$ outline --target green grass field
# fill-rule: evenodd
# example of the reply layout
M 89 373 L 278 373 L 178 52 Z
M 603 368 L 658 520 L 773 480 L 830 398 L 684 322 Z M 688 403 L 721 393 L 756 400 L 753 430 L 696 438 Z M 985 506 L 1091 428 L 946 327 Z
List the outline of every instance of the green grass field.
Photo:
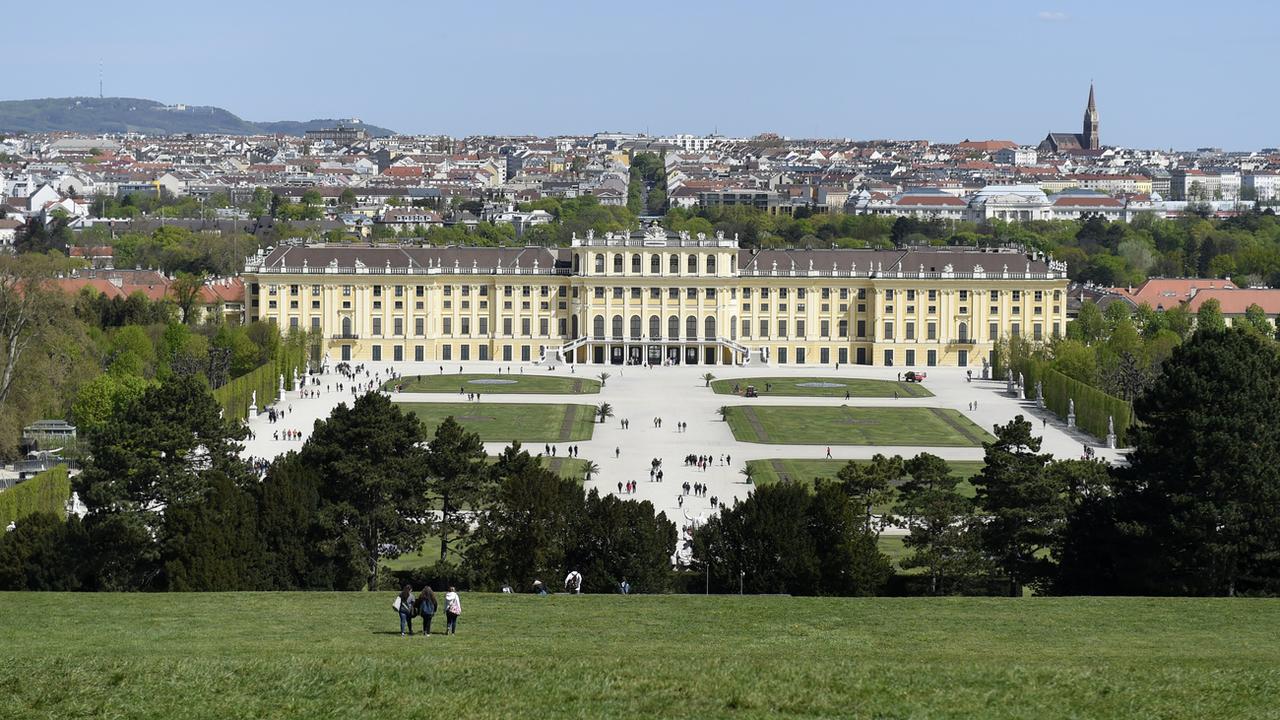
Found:
M 726 418 L 735 437 L 738 441 L 786 444 L 923 446 L 978 446 L 992 437 L 959 412 L 949 409 L 910 407 L 824 407 L 738 405 L 729 407 Z
M 1274 718 L 1280 690 L 1280 600 L 1061 598 L 838 599 L 777 597 L 464 595 L 458 636 L 400 638 L 390 593 L 312 593 L 288 594 L 0 594 L 0 654 L 4 718 L 389 718 L 428 715 L 453 719 L 532 717 L 615 718 L 683 717 L 692 718 Z
M 460 403 L 398 403 L 407 411 L 415 412 L 426 426 L 429 437 L 446 417 L 451 415 L 467 429 L 478 433 L 483 441 L 504 442 L 515 440 L 540 443 L 590 440 L 593 432 L 594 407 L 589 405 L 464 402 Z
M 442 393 L 458 394 L 461 388 L 464 393 L 479 392 L 483 395 L 492 394 L 583 394 L 600 393 L 600 382 L 596 379 L 527 374 L 455 374 L 406 376 L 384 383 L 383 388 L 390 390 L 401 384 L 403 392 Z
M 711 383 L 712 390 L 719 394 L 734 394 L 734 387 L 738 386 L 742 393 L 748 385 L 754 385 L 761 396 L 844 397 L 847 391 L 851 397 L 893 397 L 896 391 L 901 397 L 932 397 L 932 393 L 921 384 L 860 378 L 820 377 L 754 377 L 716 380 Z M 830 384 L 838 387 L 811 387 L 806 384 Z

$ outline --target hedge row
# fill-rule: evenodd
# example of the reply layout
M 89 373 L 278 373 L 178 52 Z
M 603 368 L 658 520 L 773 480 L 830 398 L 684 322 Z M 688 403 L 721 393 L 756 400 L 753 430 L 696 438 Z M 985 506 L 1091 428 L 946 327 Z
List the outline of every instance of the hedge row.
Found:
M 1108 419 L 1113 418 L 1118 447 L 1128 446 L 1128 432 L 1133 422 L 1132 407 L 1127 401 L 1110 395 L 1092 386 L 1072 378 L 1051 367 L 1047 361 L 1025 357 L 1013 362 L 1015 381 L 1020 374 L 1025 381 L 1027 399 L 1035 399 L 1037 382 L 1043 382 L 1043 394 L 1046 407 L 1064 420 L 1069 414 L 1070 401 L 1074 400 L 1077 427 L 1100 439 L 1105 439 L 1108 433 Z
M 37 512 L 47 512 L 61 517 L 65 514 L 67 502 L 72 494 L 67 465 L 58 465 L 28 480 L 0 493 L 0 531 L 10 523 Z
M 279 378 L 283 374 L 286 390 L 293 390 L 294 373 L 305 374 L 309 344 L 305 333 L 293 333 L 282 342 L 274 358 L 256 369 L 229 382 L 213 391 L 213 395 L 228 417 L 247 418 L 250 405 L 256 390 L 257 409 L 261 412 L 279 398 Z

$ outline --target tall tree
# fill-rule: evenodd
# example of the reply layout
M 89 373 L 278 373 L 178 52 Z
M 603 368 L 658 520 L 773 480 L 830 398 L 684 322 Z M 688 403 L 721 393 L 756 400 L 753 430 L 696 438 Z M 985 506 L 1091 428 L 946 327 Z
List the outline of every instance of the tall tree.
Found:
M 819 594 L 841 596 L 857 596 L 874 595 L 883 587 L 892 573 L 892 566 L 888 557 L 879 551 L 876 534 L 868 529 L 862 519 L 862 508 L 855 505 L 839 484 L 823 481 L 818 483 L 808 509 L 808 530 L 813 543 L 818 574 L 817 585 Z
M 1273 592 L 1280 588 L 1280 501 L 1280 361 L 1273 341 L 1242 329 L 1221 331 L 1201 330 L 1189 341 L 1175 350 L 1153 388 L 1136 402 L 1135 448 L 1128 466 L 1116 472 L 1116 519 L 1132 546 L 1127 556 L 1134 560 L 1122 575 L 1129 581 L 1128 591 L 1164 594 L 1232 595 L 1245 590 Z
M 439 514 L 436 525 L 440 538 L 440 560 L 447 559 L 451 543 L 455 543 L 466 535 L 472 523 L 462 512 L 465 507 L 478 505 L 488 481 L 484 467 L 486 456 L 482 442 L 477 433 L 469 432 L 450 415 L 437 427 L 428 447 L 425 467 L 429 476 L 427 488 Z M 520 452 L 518 444 L 507 449 L 502 459 L 514 463 Z
M 1057 483 L 1057 478 L 1046 473 L 1044 468 L 1052 455 L 1040 454 L 1041 438 L 1032 436 L 1031 423 L 1020 414 L 1007 424 L 995 427 L 995 442 L 984 443 L 985 469 L 971 480 L 976 489 L 976 501 L 988 518 L 983 530 L 983 545 L 1013 582 L 1013 593 L 1018 594 L 1018 584 L 1040 585 L 1051 577 L 1051 561 L 1045 556 L 1064 520 L 1066 508 L 1063 490 Z
M 670 559 L 676 549 L 677 533 L 675 524 L 668 520 L 665 513 L 657 513 L 651 502 L 623 499 L 611 494 L 602 496 L 593 488 L 586 496 L 574 535 L 575 541 L 566 558 L 566 566 L 575 568 L 584 574 L 585 589 L 591 592 L 615 592 L 624 578 L 638 592 L 660 593 L 669 589 L 671 579 Z
M 200 294 L 204 287 L 204 276 L 184 272 L 180 272 L 170 287 L 183 322 L 189 325 L 194 324 L 198 318 L 196 308 L 200 300 Z
M 495 484 L 488 507 L 479 515 L 478 527 L 468 552 L 469 559 L 492 581 L 513 583 L 517 587 L 526 587 L 536 579 L 548 579 L 564 572 L 568 557 L 576 542 L 577 525 L 583 520 L 584 497 L 580 486 L 545 469 L 525 451 L 513 446 L 506 450 L 492 469 Z
M 90 435 L 91 458 L 74 484 L 88 511 L 86 525 L 98 553 L 99 583 L 103 589 L 135 589 L 151 587 L 161 571 L 158 543 L 167 541 L 164 510 L 195 505 L 208 498 L 215 478 L 228 478 L 239 484 L 248 477 L 248 470 L 238 456 L 244 429 L 221 419 L 219 407 L 199 378 L 175 375 L 159 385 L 151 387 L 112 415 L 111 419 Z
M 894 484 L 903 477 L 903 459 L 899 456 L 888 457 L 878 453 L 868 463 L 849 461 L 837 474 L 837 480 L 847 494 L 859 508 L 864 526 L 870 531 L 878 535 L 882 525 L 891 519 L 887 515 L 881 519 L 880 526 L 873 523 L 874 509 L 890 502 L 894 496 Z
M 1215 298 L 1209 298 L 1203 302 L 1197 310 L 1195 327 L 1197 331 L 1220 331 L 1226 329 L 1226 322 L 1222 312 L 1220 302 Z
M 921 453 L 906 462 L 905 469 L 909 477 L 899 488 L 899 499 L 895 509 L 908 525 L 910 534 L 902 541 L 910 553 L 902 562 L 903 568 L 923 568 L 928 575 L 930 594 L 944 594 L 966 586 L 970 580 L 983 573 L 985 565 L 977 540 L 979 536 L 972 500 L 961 495 L 957 489 L 959 482 L 944 459 L 928 453 Z
M 420 521 L 428 513 L 427 495 L 426 456 L 419 445 L 424 439 L 423 427 L 415 415 L 404 412 L 382 393 L 368 393 L 356 399 L 351 407 L 340 403 L 326 420 L 318 421 L 300 454 L 302 462 L 324 479 L 318 516 L 331 543 L 359 547 L 369 591 L 376 590 L 378 566 L 384 557 L 396 557 L 419 548 L 428 526 Z

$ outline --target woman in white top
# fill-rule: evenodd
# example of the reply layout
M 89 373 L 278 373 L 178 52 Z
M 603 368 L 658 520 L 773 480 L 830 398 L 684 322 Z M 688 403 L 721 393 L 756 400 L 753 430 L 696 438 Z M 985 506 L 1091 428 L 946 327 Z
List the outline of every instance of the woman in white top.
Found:
M 445 603 L 447 626 L 447 634 L 456 634 L 457 619 L 461 613 L 460 599 L 455 587 L 450 586 L 445 597 Z

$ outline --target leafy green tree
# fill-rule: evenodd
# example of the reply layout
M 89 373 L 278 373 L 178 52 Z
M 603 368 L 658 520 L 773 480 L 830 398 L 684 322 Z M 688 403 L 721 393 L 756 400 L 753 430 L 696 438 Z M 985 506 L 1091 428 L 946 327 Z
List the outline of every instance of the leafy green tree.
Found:
M 196 501 L 180 503 L 165 509 L 163 541 L 160 550 L 166 588 L 178 591 L 223 591 L 264 589 L 264 550 L 257 524 L 257 509 L 251 492 L 220 472 L 213 472 L 208 479 L 208 491 Z
M 1244 327 L 1250 328 L 1262 335 L 1268 337 L 1274 334 L 1274 329 L 1268 319 L 1265 310 L 1256 303 L 1248 305 L 1245 315 L 1245 322 L 1240 324 Z
M 602 402 L 596 408 L 596 414 L 599 420 L 599 423 L 603 424 L 608 418 L 613 417 L 614 413 L 612 406 L 606 402 Z
M 860 509 L 864 527 L 878 536 L 879 528 L 873 526 L 874 508 L 890 503 L 894 496 L 894 485 L 904 474 L 903 461 L 900 456 L 887 457 L 878 453 L 868 463 L 860 463 L 851 460 L 838 472 L 836 479 L 846 493 Z M 890 518 L 887 513 L 882 522 L 887 522 Z
M 1215 298 L 1210 298 L 1202 302 L 1196 313 L 1195 327 L 1197 331 L 1220 331 L 1226 329 L 1226 322 L 1221 309 L 1220 302 Z
M 111 373 L 104 373 L 81 385 L 72 408 L 72 415 L 80 433 L 88 437 L 99 431 L 118 413 L 141 396 L 149 385 L 148 381 L 134 375 L 118 375 Z
M 179 273 L 178 277 L 172 282 L 170 289 L 180 313 L 181 320 L 188 325 L 195 324 L 198 318 L 197 307 L 200 301 L 200 295 L 204 285 L 204 280 L 202 276 L 189 273 Z
M 813 542 L 818 573 L 817 590 L 820 594 L 842 596 L 874 595 L 884 587 L 892 573 L 892 566 L 888 557 L 879 551 L 876 534 L 867 528 L 861 515 L 862 508 L 856 506 L 839 484 L 831 482 L 818 482 L 808 510 L 808 530 Z
M 1125 540 L 1123 557 L 1127 562 L 1116 578 L 1124 584 L 1116 591 L 1158 594 L 1232 595 L 1242 592 L 1275 592 L 1280 589 L 1280 516 L 1273 511 L 1280 493 L 1280 359 L 1271 340 L 1241 329 L 1200 332 L 1174 352 L 1153 388 L 1136 401 L 1135 449 L 1127 467 L 1117 470 L 1115 518 Z
M 106 358 L 106 363 L 111 374 L 117 377 L 130 376 L 139 378 L 148 377 L 153 374 L 156 357 L 155 349 L 145 330 L 138 325 L 127 325 L 111 332 Z
M 566 557 L 566 566 L 577 569 L 584 574 L 584 591 L 605 593 L 616 592 L 622 579 L 626 579 L 636 591 L 658 593 L 668 590 L 671 582 L 670 559 L 676 548 L 677 536 L 676 526 L 662 513 L 658 513 L 650 502 L 623 499 L 610 494 L 602 497 L 595 488 L 586 495 L 574 534 L 574 542 Z
M 1191 333 L 1195 323 L 1194 318 L 1184 304 L 1179 304 L 1164 311 L 1163 315 L 1164 325 L 1181 339 L 1187 338 Z
M 368 393 L 356 399 L 352 407 L 340 403 L 326 420 L 317 421 L 301 453 L 301 462 L 324 479 L 318 517 L 331 544 L 358 547 L 369 591 L 376 589 L 378 566 L 384 557 L 392 558 L 419 549 L 428 526 L 419 521 L 428 513 L 426 459 L 419 445 L 426 437 L 417 416 L 404 412 L 381 393 Z
M 495 582 L 509 582 L 518 587 L 526 587 L 534 580 L 562 576 L 570 551 L 575 547 L 577 526 L 583 519 L 584 495 L 576 482 L 561 478 L 543 468 L 524 451 L 513 445 L 505 451 L 493 468 L 495 484 L 488 506 L 481 515 L 467 555 L 484 576 Z
M 1087 344 L 1094 343 L 1102 338 L 1105 328 L 1105 321 L 1101 312 L 1096 304 L 1090 300 L 1086 300 L 1081 306 L 1078 312 L 1077 317 L 1068 327 L 1068 337 L 1081 341 Z
M 262 574 L 264 587 L 280 590 L 318 589 L 358 591 L 367 581 L 361 548 L 347 535 L 328 535 L 318 518 L 321 505 L 321 479 L 315 471 L 303 463 L 296 452 L 291 452 L 272 463 L 262 481 L 255 486 L 259 532 L 264 550 L 262 561 Z
M 213 481 L 228 478 L 239 484 L 247 478 L 247 469 L 238 456 L 243 429 L 221 419 L 218 406 L 201 380 L 188 376 L 174 376 L 125 405 L 88 438 L 93 452 L 83 472 L 73 482 L 88 511 L 85 522 L 94 548 L 99 588 L 125 590 L 153 587 L 161 571 L 159 545 L 171 540 L 164 524 L 164 509 L 199 504 L 210 494 Z
M 1063 491 L 1053 476 L 1046 473 L 1045 467 L 1052 455 L 1040 454 L 1041 438 L 1032 436 L 1031 423 L 1020 414 L 1006 425 L 994 427 L 996 441 L 984 443 L 984 470 L 972 479 L 976 492 L 976 502 L 989 517 L 983 528 L 983 546 L 1014 583 L 1013 594 L 1018 594 L 1017 585 L 1043 585 L 1051 576 L 1052 566 L 1045 552 L 1051 547 L 1065 517 L 1066 508 Z
M 467 431 L 450 415 L 436 429 L 428 447 L 426 466 L 429 478 L 427 486 L 433 505 L 439 512 L 436 528 L 440 537 L 440 561 L 447 559 L 450 546 L 466 536 L 471 522 L 461 513 L 465 508 L 479 506 L 488 482 L 484 468 L 486 454 L 478 433 Z
M 909 477 L 899 488 L 899 498 L 895 511 L 905 519 L 910 531 L 902 543 L 911 552 L 902 562 L 903 568 L 923 568 L 929 577 L 931 594 L 938 595 L 966 588 L 971 580 L 987 570 L 978 542 L 980 534 L 974 513 L 973 501 L 957 492 L 959 481 L 952 473 L 950 466 L 941 458 L 928 453 L 922 453 L 904 463 Z

